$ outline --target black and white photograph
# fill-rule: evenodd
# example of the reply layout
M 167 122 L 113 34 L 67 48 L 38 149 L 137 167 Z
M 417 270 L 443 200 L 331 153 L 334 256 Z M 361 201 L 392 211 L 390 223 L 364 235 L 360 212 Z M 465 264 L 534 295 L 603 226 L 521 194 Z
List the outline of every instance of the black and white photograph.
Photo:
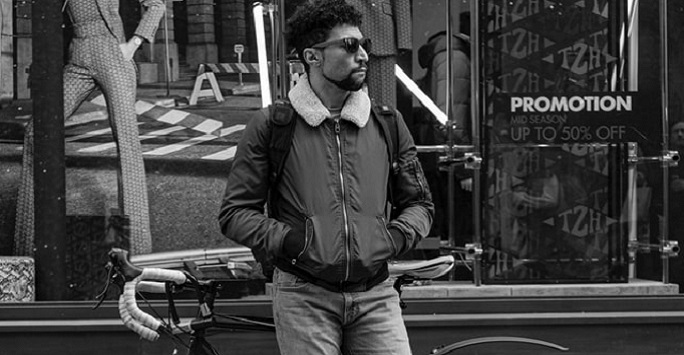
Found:
M 684 233 L 684 52 L 684 0 L 0 0 L 0 355 L 229 355 L 313 355 L 684 354 Z

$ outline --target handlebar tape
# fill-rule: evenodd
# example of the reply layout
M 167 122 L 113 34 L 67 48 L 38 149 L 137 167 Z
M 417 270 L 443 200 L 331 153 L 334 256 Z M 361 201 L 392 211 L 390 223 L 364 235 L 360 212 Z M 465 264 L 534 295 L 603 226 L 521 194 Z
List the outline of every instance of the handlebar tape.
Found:
M 164 292 L 164 284 L 160 282 L 143 282 L 143 280 L 171 281 L 177 284 L 183 284 L 186 280 L 186 276 L 182 271 L 153 268 L 145 268 L 139 276 L 128 282 L 124 286 L 124 290 L 119 300 L 119 307 L 120 315 L 125 325 L 146 340 L 154 341 L 158 339 L 159 335 L 156 330 L 163 326 L 162 322 L 141 310 L 137 305 L 136 298 L 136 293 L 143 283 L 142 288 L 158 290 L 160 289 Z
M 177 284 L 183 284 L 186 280 L 186 276 L 184 272 L 178 270 L 174 270 L 157 268 L 144 268 L 140 276 L 141 280 L 171 281 Z
M 125 326 L 132 330 L 143 338 L 149 341 L 156 341 L 160 337 L 159 333 L 151 329 L 144 326 L 133 318 L 127 310 L 123 294 L 119 299 L 119 310 L 120 316 Z

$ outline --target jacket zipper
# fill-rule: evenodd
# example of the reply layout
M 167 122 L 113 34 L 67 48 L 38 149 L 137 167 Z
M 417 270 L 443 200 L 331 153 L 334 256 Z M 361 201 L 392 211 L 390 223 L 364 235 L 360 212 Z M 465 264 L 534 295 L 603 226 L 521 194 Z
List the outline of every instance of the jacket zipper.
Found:
M 417 172 L 414 173 L 415 177 L 415 178 L 418 183 L 420 187 L 422 196 L 424 196 L 426 190 L 423 184 L 421 179 L 419 177 Z M 414 165 L 414 169 L 417 169 L 415 160 L 413 163 Z
M 340 126 L 339 117 L 334 120 L 335 124 L 335 128 L 336 141 L 338 149 L 338 165 L 342 196 L 342 208 L 344 225 L 345 241 L 345 247 L 346 265 L 344 282 L 349 279 L 351 263 L 351 245 L 348 224 L 348 218 L 346 206 L 346 195 L 343 171 L 343 166 L 341 146 L 340 135 Z

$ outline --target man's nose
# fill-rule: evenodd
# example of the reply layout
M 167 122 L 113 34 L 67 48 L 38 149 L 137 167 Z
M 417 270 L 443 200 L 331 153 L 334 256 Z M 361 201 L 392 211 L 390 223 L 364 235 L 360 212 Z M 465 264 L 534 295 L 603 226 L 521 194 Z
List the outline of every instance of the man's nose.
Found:
M 359 50 L 357 52 L 357 59 L 361 61 L 367 62 L 369 60 L 369 56 L 368 53 L 363 47 L 359 46 Z

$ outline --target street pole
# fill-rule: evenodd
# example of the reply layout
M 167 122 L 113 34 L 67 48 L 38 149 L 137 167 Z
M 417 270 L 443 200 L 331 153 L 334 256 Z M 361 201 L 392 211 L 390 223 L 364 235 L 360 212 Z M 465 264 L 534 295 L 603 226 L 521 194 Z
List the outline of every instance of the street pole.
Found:
M 62 6 L 63 0 L 33 1 L 31 8 L 32 43 L 31 92 L 33 103 L 34 144 L 35 234 L 36 300 L 64 300 L 67 288 L 66 275 L 66 214 L 65 191 L 65 155 L 62 68 L 63 70 Z
M 164 25 L 165 54 L 165 67 L 166 73 L 165 77 L 166 85 L 166 97 L 170 97 L 170 87 L 171 65 L 171 61 L 169 51 L 169 46 L 168 23 L 168 13 L 169 9 L 167 0 L 165 0 Z
M 470 4 L 470 17 L 471 74 L 471 126 L 472 144 L 474 148 L 473 152 L 476 156 L 483 157 L 482 125 L 481 118 L 483 113 L 481 102 L 481 73 L 480 31 L 480 2 L 472 0 Z M 473 226 L 473 242 L 477 247 L 481 246 L 483 241 L 482 230 L 482 191 L 481 187 L 482 179 L 481 170 L 479 166 L 473 170 L 472 206 L 473 210 L 472 218 Z M 482 281 L 482 271 L 481 258 L 477 253 L 474 258 L 473 271 L 473 278 L 476 286 L 480 286 Z
M 286 98 L 288 93 L 290 80 L 289 79 L 289 64 L 286 55 L 286 46 L 287 44 L 285 38 L 286 21 L 285 12 L 285 0 L 279 0 L 278 11 L 278 40 L 280 71 L 280 96 L 282 99 Z
M 661 0 L 659 3 L 659 21 L 660 25 L 659 29 L 660 39 L 660 71 L 661 93 L 662 121 L 662 141 L 664 146 L 663 157 L 668 153 L 669 145 L 669 100 L 668 95 L 669 91 L 668 78 L 668 69 L 669 65 L 668 56 L 668 0 Z M 669 229 L 669 171 L 668 164 L 663 164 L 663 188 L 666 192 L 663 197 L 663 217 L 659 237 L 661 245 L 665 245 L 668 239 Z M 670 276 L 669 267 L 669 257 L 662 253 L 662 283 L 669 283 Z

